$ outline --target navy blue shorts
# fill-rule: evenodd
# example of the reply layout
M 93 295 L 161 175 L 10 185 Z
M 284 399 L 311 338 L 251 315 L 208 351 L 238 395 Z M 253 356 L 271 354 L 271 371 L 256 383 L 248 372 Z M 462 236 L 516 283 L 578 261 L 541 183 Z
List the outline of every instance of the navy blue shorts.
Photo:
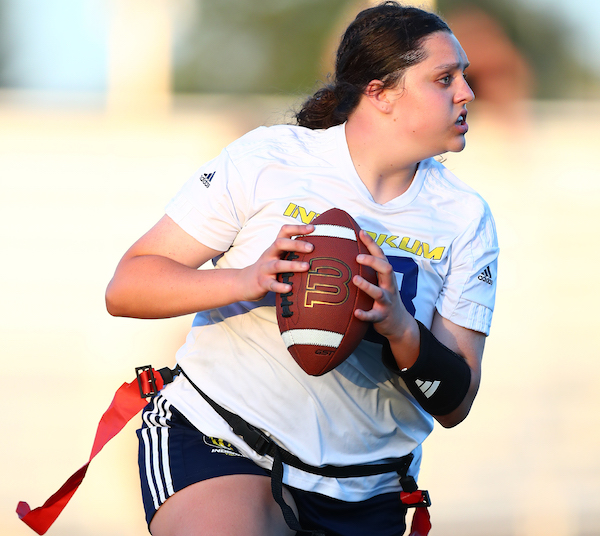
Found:
M 142 414 L 143 426 L 137 432 L 139 440 L 139 463 L 142 493 L 147 523 L 149 524 L 160 505 L 173 494 L 189 485 L 218 476 L 238 474 L 252 474 L 270 476 L 269 472 L 242 455 L 235 447 L 222 439 L 207 437 L 195 428 L 178 410 L 159 394 L 144 409 Z M 406 509 L 400 502 L 398 493 L 383 494 L 361 502 L 345 502 L 316 493 L 299 490 L 288 486 L 299 510 L 299 521 L 304 529 L 321 529 L 327 531 L 328 536 L 400 536 L 404 533 Z

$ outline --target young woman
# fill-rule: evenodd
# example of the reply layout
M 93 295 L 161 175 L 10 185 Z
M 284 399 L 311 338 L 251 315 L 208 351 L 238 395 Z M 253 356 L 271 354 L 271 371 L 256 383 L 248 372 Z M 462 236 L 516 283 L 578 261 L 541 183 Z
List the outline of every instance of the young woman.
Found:
M 149 528 L 154 536 L 199 535 L 281 536 L 294 534 L 299 526 L 337 536 L 403 535 L 406 510 L 398 498 L 403 485 L 397 472 L 338 477 L 319 473 L 317 468 L 371 466 L 399 459 L 411 461 L 407 478 L 418 475 L 422 443 L 432 430 L 434 420 L 449 428 L 466 418 L 478 390 L 485 337 L 489 333 L 495 293 L 497 246 L 494 223 L 486 202 L 432 158 L 448 151 L 461 151 L 465 145 L 467 106 L 475 97 L 465 79 L 468 58 L 446 24 L 434 14 L 388 2 L 360 13 L 345 32 L 338 51 L 334 84 L 317 92 L 297 114 L 298 126 L 284 125 L 256 129 L 235 142 L 197 172 L 167 206 L 166 215 L 124 255 L 107 290 L 107 308 L 112 315 L 159 318 L 198 312 L 186 342 L 176 356 L 182 372 L 154 398 L 144 411 L 140 440 L 140 475 Z M 375 299 L 371 311 L 355 310 L 356 317 L 372 323 L 372 331 L 346 361 L 322 377 L 308 376 L 290 356 L 277 328 L 274 295 L 291 290 L 276 275 L 309 270 L 307 263 L 282 259 L 284 251 L 307 252 L 313 246 L 297 237 L 312 233 L 311 218 L 334 206 L 350 213 L 363 230 L 360 237 L 370 252 L 356 259 L 378 272 L 377 286 L 355 275 L 352 283 Z M 309 469 L 284 464 L 282 498 L 273 499 L 270 470 L 279 467 L 271 454 L 259 455 L 199 393 L 244 420 Z M 215 269 L 196 269 L 212 258 Z

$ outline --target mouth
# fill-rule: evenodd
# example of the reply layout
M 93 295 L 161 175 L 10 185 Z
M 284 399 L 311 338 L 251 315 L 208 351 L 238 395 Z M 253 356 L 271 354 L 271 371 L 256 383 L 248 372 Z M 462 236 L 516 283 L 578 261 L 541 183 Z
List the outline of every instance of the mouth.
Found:
M 459 130 L 461 134 L 465 134 L 468 130 L 468 125 L 466 120 L 467 118 L 467 111 L 465 110 L 463 111 L 462 111 L 455 123 L 455 125 Z
M 467 111 L 463 111 L 458 118 L 456 122 L 457 125 L 461 126 L 466 125 Z

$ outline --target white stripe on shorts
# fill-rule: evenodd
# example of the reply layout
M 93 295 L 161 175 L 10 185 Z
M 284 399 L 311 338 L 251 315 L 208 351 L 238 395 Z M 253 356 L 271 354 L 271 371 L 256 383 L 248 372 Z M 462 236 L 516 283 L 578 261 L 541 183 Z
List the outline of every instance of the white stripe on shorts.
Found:
M 170 461 L 168 445 L 168 434 L 169 428 L 165 428 L 161 430 L 162 432 L 162 460 L 164 483 L 166 487 L 167 498 L 174 494 L 173 484 L 170 466 Z
M 143 420 L 149 428 L 142 429 L 141 433 L 144 445 L 144 453 L 146 478 L 152 497 L 154 505 L 157 510 L 174 492 L 169 460 L 169 448 L 168 444 L 169 430 L 168 422 L 172 414 L 170 410 L 170 403 L 160 395 L 154 399 L 153 409 L 143 414 Z
M 146 479 L 150 492 L 152 496 L 153 502 L 155 509 L 159 508 L 160 504 L 158 500 L 156 487 L 154 484 L 152 473 L 150 437 L 150 429 L 146 428 L 141 430 L 141 435 L 143 440 L 144 446 L 144 462 L 146 475 Z
M 151 411 L 143 413 L 143 420 L 148 427 L 168 427 L 168 422 L 173 414 L 170 409 L 171 405 L 165 397 L 158 395 L 153 402 L 153 408 Z

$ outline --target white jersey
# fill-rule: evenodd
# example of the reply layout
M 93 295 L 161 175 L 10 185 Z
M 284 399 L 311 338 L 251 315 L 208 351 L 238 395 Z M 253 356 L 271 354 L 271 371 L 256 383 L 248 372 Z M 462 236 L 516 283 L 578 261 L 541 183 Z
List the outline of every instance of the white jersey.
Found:
M 239 139 L 194 174 L 167 207 L 166 213 L 193 237 L 206 246 L 225 253 L 215 260 L 216 268 L 241 268 L 252 264 L 270 246 L 284 223 L 306 223 L 333 206 L 347 211 L 381 246 L 396 272 L 402 299 L 410 313 L 430 328 L 435 310 L 457 325 L 488 334 L 494 305 L 498 248 L 494 223 L 488 206 L 480 196 L 433 159 L 422 161 L 408 191 L 383 205 L 376 203 L 354 169 L 346 141 L 344 124 L 323 131 L 293 126 L 260 127 Z M 377 463 L 414 452 L 411 474 L 418 475 L 422 443 L 433 428 L 433 419 L 416 402 L 401 380 L 381 363 L 381 345 L 364 339 L 351 357 L 323 377 L 308 376 L 294 361 L 281 338 L 276 318 L 275 297 L 272 293 L 259 302 L 243 302 L 199 313 L 176 359 L 192 380 L 215 401 L 272 436 L 277 443 L 312 466 Z M 321 477 L 286 466 L 283 483 L 346 501 L 361 501 L 378 494 L 400 490 L 396 474 L 338 479 Z M 256 455 L 202 399 L 184 377 L 179 377 L 162 392 L 202 433 L 229 441 L 260 465 L 270 469 L 272 460 Z

